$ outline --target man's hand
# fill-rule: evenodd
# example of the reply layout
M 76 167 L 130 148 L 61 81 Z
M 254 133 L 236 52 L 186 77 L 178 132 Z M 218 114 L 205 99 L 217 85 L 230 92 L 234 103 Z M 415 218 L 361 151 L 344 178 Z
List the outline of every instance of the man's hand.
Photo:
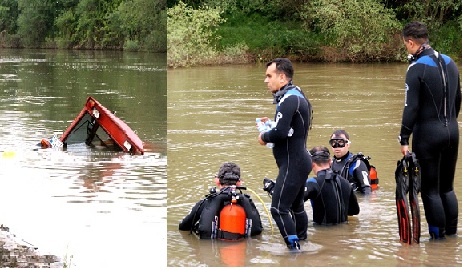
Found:
M 409 153 L 409 146 L 407 145 L 401 145 L 401 152 L 403 155 L 404 156 Z
M 270 179 L 266 178 L 264 178 L 263 183 L 263 190 L 268 192 L 270 196 L 271 195 L 272 195 L 275 184 L 275 182 Z
M 267 117 L 263 117 L 259 119 L 261 120 L 261 122 L 265 123 L 266 122 L 270 119 Z
M 266 145 L 266 141 L 265 143 L 262 139 L 262 134 L 265 132 L 261 132 L 258 137 L 258 141 L 260 145 Z

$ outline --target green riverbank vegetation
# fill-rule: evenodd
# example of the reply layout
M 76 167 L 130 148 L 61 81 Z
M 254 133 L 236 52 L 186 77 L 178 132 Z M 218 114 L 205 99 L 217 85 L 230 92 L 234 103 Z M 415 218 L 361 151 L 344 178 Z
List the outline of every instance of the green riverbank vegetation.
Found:
M 315 62 L 393 62 L 406 60 L 406 53 L 400 36 L 402 27 L 408 22 L 416 20 L 426 23 L 430 33 L 430 43 L 433 48 L 456 59 L 462 57 L 462 0 L 452 0 L 429 1 L 425 0 L 247 0 L 167 0 L 167 63 L 170 68 L 217 64 L 231 64 L 265 62 L 275 57 L 288 57 L 294 61 Z
M 166 53 L 166 22 L 167 18 L 166 5 L 166 0 L 0 0 L 0 47 L 7 48 L 47 48 L 70 49 L 87 49 L 147 51 Z

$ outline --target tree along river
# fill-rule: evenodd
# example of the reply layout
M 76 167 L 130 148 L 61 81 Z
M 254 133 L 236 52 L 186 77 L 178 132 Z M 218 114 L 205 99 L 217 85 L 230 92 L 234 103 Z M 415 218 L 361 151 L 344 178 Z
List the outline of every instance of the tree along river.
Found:
M 160 54 L 96 51 L 14 50 L 1 49 L 0 54 L 0 183 L 0 222 L 25 241 L 37 247 L 39 251 L 60 256 L 67 267 L 96 268 L 137 268 L 152 264 L 153 243 L 165 246 L 167 170 L 166 54 Z M 87 147 L 84 143 L 72 146 L 65 151 L 58 149 L 37 149 L 36 144 L 43 138 L 50 138 L 56 133 L 62 133 L 71 123 L 83 108 L 88 96 L 92 96 L 129 125 L 138 135 L 145 145 L 145 155 L 131 155 L 120 152 Z M 166 258 L 166 252 L 160 249 L 160 258 Z
M 309 218 L 308 240 L 302 242 L 302 253 L 289 254 L 276 225 L 269 215 L 270 199 L 262 189 L 262 181 L 265 176 L 274 179 L 277 174 L 277 168 L 271 150 L 258 144 L 255 118 L 265 116 L 273 118 L 275 108 L 264 81 L 266 67 L 262 64 L 168 70 L 168 175 L 167 266 L 451 266 L 462 265 L 462 242 L 459 237 L 452 237 L 442 241 L 430 241 L 422 204 L 419 196 L 422 219 L 422 235 L 420 244 L 406 245 L 399 242 L 395 195 L 396 184 L 394 174 L 398 160 L 402 157 L 397 139 L 404 102 L 404 80 L 408 64 L 403 63 L 363 64 L 295 64 L 294 83 L 302 88 L 313 105 L 314 113 L 313 124 L 307 143 L 308 148 L 318 145 L 328 145 L 329 136 L 335 129 L 345 129 L 350 135 L 352 153 L 361 152 L 371 157 L 371 163 L 377 167 L 380 188 L 367 197 L 357 195 L 361 209 L 359 215 L 350 217 L 348 224 L 326 227 L 313 225 L 311 207 L 308 201 L 305 205 Z M 214 184 L 213 179 L 221 163 L 230 161 L 235 162 L 241 166 L 241 176 L 260 213 L 265 230 L 260 236 L 239 242 L 200 240 L 194 235 L 177 230 L 179 223 Z M 459 209 L 462 209 L 462 158 L 459 158 L 455 182 L 456 193 L 459 197 Z M 462 219 L 459 214 L 459 234 Z

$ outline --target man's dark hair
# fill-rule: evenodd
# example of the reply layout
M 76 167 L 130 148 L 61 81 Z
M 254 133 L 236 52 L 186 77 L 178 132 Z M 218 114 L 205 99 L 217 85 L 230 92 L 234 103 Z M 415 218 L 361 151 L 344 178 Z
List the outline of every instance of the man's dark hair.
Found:
M 328 164 L 330 160 L 330 153 L 327 147 L 323 146 L 317 146 L 315 147 L 314 147 L 309 151 L 311 155 L 312 161 L 318 165 Z
M 272 63 L 276 63 L 276 71 L 279 72 L 283 72 L 290 81 L 293 78 L 294 72 L 293 66 L 291 62 L 288 58 L 276 58 L 272 60 L 273 61 L 267 63 L 266 66 L 269 67 Z
M 240 178 L 240 167 L 236 164 L 231 162 L 227 162 L 222 164 L 218 172 L 217 177 L 218 178 L 221 185 L 235 185 Z
M 402 31 L 402 35 L 404 39 L 412 39 L 416 42 L 421 44 L 428 43 L 429 39 L 429 36 L 428 31 L 426 25 L 420 22 L 414 21 L 415 22 L 411 22 L 404 26 L 403 30 Z
M 332 133 L 331 138 L 334 134 L 334 138 L 339 137 L 343 134 L 347 140 L 351 139 L 349 138 L 349 134 L 344 130 L 340 129 L 342 130 L 336 130 Z

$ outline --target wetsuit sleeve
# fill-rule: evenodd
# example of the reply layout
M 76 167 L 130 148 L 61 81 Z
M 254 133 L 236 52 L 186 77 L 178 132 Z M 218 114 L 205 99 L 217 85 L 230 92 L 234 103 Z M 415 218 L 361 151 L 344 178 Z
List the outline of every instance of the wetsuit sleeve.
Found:
M 409 139 L 418 116 L 419 106 L 420 84 L 419 74 L 424 67 L 424 65 L 413 64 L 409 67 L 406 75 L 405 94 L 405 101 L 404 108 L 402 116 L 402 122 L 400 134 L 401 138 L 400 145 L 409 145 Z
M 358 190 L 359 191 L 364 194 L 370 194 L 371 192 L 370 182 L 370 178 L 368 169 L 366 165 L 363 161 L 358 159 L 357 162 L 358 162 L 358 166 L 354 169 L 354 179 L 355 179 Z
M 261 234 L 264 229 L 262 224 L 260 215 L 255 205 L 250 196 L 251 195 L 246 194 L 244 195 L 245 197 L 246 203 L 248 203 L 249 207 L 243 207 L 245 208 L 247 217 L 251 219 L 252 220 L 251 235 L 252 236 L 253 236 Z
M 456 93 L 455 103 L 456 109 L 456 117 L 458 117 L 460 111 L 461 103 L 461 95 L 460 78 L 460 74 L 458 77 L 458 84 L 457 82 L 458 89 L 457 87 L 458 91 Z
M 312 177 L 312 178 L 307 179 L 305 185 L 304 199 L 305 203 L 308 199 L 315 199 L 319 193 L 320 192 L 320 188 L 317 182 L 316 178 Z
M 357 198 L 355 194 L 353 189 L 351 188 L 350 187 L 350 192 L 348 208 L 348 215 L 350 216 L 354 215 L 358 215 L 360 211 L 359 202 L 358 204 Z
M 199 220 L 202 210 L 203 200 L 201 200 L 194 206 L 189 214 L 180 222 L 179 226 L 179 230 L 184 231 L 188 231 L 192 229 L 195 223 Z
M 276 119 L 277 123 L 276 127 L 269 131 L 264 133 L 262 136 L 263 142 L 270 142 L 274 143 L 276 142 L 285 140 L 288 136 L 289 131 L 291 127 L 292 118 L 298 107 L 300 101 L 298 96 L 294 95 L 290 95 L 283 100 L 279 105 L 279 110 L 276 115 Z

